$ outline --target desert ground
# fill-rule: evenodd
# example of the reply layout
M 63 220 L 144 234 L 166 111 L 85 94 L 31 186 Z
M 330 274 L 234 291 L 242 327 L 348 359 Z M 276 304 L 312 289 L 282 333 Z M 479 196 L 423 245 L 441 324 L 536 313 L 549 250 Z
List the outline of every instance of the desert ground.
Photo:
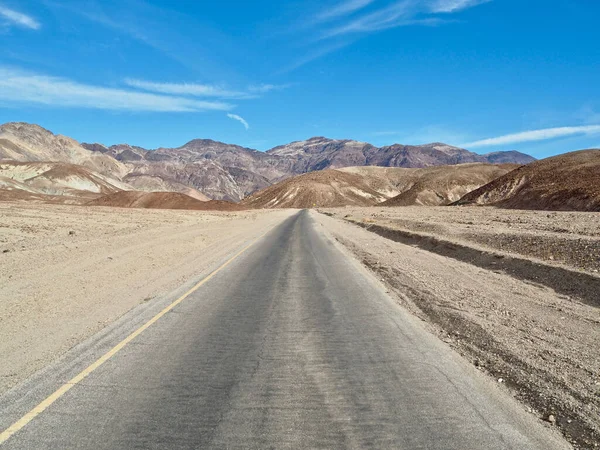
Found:
M 203 274 L 245 243 L 255 238 L 290 214 L 289 211 L 213 212 L 132 209 L 1 202 L 0 207 L 0 353 L 2 357 L 0 368 L 0 392 L 7 390 L 141 303 L 169 295 Z
M 322 208 L 318 219 L 322 226 L 380 278 L 401 305 L 428 323 L 436 334 L 480 369 L 502 383 L 535 414 L 558 424 L 568 437 L 583 436 L 589 441 L 580 448 L 596 448 L 600 429 L 600 275 L 600 213 L 519 211 L 477 207 L 439 207 L 361 208 Z
M 597 350 L 600 339 L 600 275 L 600 213 L 513 211 L 484 207 L 346 207 L 311 210 L 309 219 L 340 248 L 374 274 L 401 309 L 420 319 L 425 327 L 527 407 L 530 414 L 549 425 L 556 425 L 576 448 L 591 448 L 600 443 L 600 355 Z M 0 374 L 0 392 L 6 392 L 138 306 L 175 297 L 241 248 L 296 214 L 298 210 L 205 211 L 159 210 L 0 202 L 0 285 L 2 290 L 0 320 L 0 353 L 4 356 Z

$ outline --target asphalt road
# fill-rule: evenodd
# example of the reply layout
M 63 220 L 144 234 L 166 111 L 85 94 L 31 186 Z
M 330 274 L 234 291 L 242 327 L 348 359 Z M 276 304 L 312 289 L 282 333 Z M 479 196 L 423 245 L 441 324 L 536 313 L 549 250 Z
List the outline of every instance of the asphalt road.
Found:
M 294 448 L 471 449 L 541 449 L 568 448 L 566 444 L 495 385 L 430 334 L 387 296 L 376 280 L 323 234 L 305 211 L 282 223 L 70 390 L 3 444 L 5 449 L 107 449 Z M 12 393 L 1 402 L 0 424 L 6 425 L 45 395 L 34 393 L 34 387 L 46 383 L 50 392 L 71 376 L 59 365 Z M 82 353 L 94 350 L 83 346 Z M 70 357 L 86 359 L 83 354 Z

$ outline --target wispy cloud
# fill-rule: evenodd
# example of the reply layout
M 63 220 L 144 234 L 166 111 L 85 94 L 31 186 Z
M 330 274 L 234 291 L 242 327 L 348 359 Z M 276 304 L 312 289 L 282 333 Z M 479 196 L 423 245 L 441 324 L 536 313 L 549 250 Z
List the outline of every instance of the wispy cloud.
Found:
M 432 13 L 450 13 L 457 12 L 461 10 L 473 7 L 481 4 L 490 2 L 492 0 L 433 0 L 431 3 L 429 8 Z
M 258 85 L 252 85 L 248 87 L 248 92 L 256 94 L 264 94 L 273 91 L 277 91 L 289 88 L 292 85 L 288 84 L 282 84 L 278 85 L 270 84 L 262 84 Z
M 371 11 L 338 24 L 322 33 L 321 38 L 326 39 L 349 33 L 369 33 L 398 27 L 415 25 L 430 26 L 438 25 L 447 22 L 444 16 L 491 1 L 492 0 L 400 0 L 378 9 Z
M 15 25 L 35 30 L 39 29 L 41 26 L 37 20 L 32 17 L 25 14 L 8 8 L 0 5 L 0 19 L 9 23 Z
M 197 112 L 213 110 L 232 110 L 233 105 L 218 101 L 203 101 L 182 97 L 139 92 L 128 89 L 113 88 L 81 83 L 64 78 L 50 76 L 32 73 L 17 69 L 0 67 L 0 100 L 9 104 L 23 103 L 54 106 L 114 110 L 165 112 Z
M 461 145 L 464 147 L 471 148 L 506 145 L 518 143 L 540 141 L 547 140 L 576 135 L 589 135 L 600 134 L 600 125 L 589 125 L 585 126 L 563 127 L 540 129 L 541 130 L 533 130 L 491 138 L 481 140 Z
M 248 123 L 245 119 L 238 115 L 229 113 L 229 114 L 226 115 L 231 119 L 238 121 L 244 126 L 246 130 L 249 130 L 250 127 Z
M 249 86 L 245 91 L 238 91 L 229 89 L 223 85 L 218 85 L 191 83 L 165 83 L 133 79 L 126 79 L 125 82 L 128 86 L 147 91 L 165 94 L 201 97 L 209 97 L 227 99 L 253 99 L 272 91 L 281 90 L 290 86 L 288 85 L 261 84 Z
M 364 36 L 374 33 L 399 27 L 416 26 L 437 26 L 452 22 L 450 15 L 484 3 L 489 3 L 493 0 L 398 0 L 383 2 L 376 0 L 346 0 L 334 6 L 325 9 L 303 22 L 302 30 L 311 29 L 310 37 L 306 37 L 307 41 L 313 44 L 320 41 L 322 48 L 312 49 L 309 54 L 279 72 L 284 73 L 294 70 L 312 61 L 342 48 Z
M 311 53 L 305 56 L 300 58 L 289 65 L 281 69 L 277 74 L 283 74 L 288 73 L 301 67 L 309 63 L 314 60 L 318 59 L 326 55 L 334 52 L 349 45 L 353 42 L 350 38 L 342 41 L 327 45 L 315 50 Z
M 322 11 L 315 16 L 314 22 L 318 22 L 330 20 L 353 13 L 362 9 L 373 3 L 376 0 L 347 0 L 329 9 Z
M 203 97 L 230 98 L 235 99 L 254 98 L 255 96 L 248 93 L 229 90 L 222 86 L 204 84 L 188 83 L 163 83 L 148 81 L 133 79 L 126 79 L 125 83 L 129 86 L 148 91 L 167 94 L 184 95 Z

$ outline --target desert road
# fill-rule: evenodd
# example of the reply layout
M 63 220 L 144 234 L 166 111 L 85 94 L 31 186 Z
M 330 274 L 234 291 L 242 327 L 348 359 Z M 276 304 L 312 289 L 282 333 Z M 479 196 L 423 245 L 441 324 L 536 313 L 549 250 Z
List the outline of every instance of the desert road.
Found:
M 130 336 L 146 323 L 143 313 L 155 318 L 150 306 L 132 321 L 121 321 L 110 333 L 72 353 L 68 358 L 0 398 L 0 430 L 13 429 L 4 435 L 3 449 L 93 449 L 316 448 L 445 449 L 557 449 L 570 447 L 556 434 L 541 423 L 495 384 L 426 330 L 422 324 L 394 303 L 377 280 L 322 232 L 306 210 L 284 220 L 139 333 Z M 113 347 L 129 335 L 125 346 Z M 93 362 L 111 351 L 99 365 Z

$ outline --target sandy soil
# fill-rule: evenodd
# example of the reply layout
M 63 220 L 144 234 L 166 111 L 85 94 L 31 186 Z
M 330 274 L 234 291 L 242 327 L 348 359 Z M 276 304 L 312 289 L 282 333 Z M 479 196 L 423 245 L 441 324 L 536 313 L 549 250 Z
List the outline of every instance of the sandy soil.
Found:
M 293 213 L 288 211 L 212 212 L 151 210 L 15 203 L 0 203 L 0 352 L 2 359 L 0 366 L 0 393 L 11 387 L 142 302 L 168 294 L 185 283 L 194 279 L 248 241 Z
M 466 245 L 511 254 L 535 258 L 551 265 L 559 265 L 596 274 L 600 272 L 600 213 L 574 212 L 553 212 L 499 209 L 488 207 L 431 207 L 425 208 L 416 206 L 396 208 L 348 208 L 331 210 L 339 217 L 387 226 L 420 234 L 436 236 Z
M 600 214 L 587 214 L 505 211 L 486 208 L 418 208 L 346 208 L 322 210 L 325 214 L 314 215 L 324 228 L 381 278 L 402 305 L 430 324 L 433 331 L 482 370 L 498 380 L 527 405 L 530 411 L 543 419 L 556 424 L 576 448 L 596 448 L 600 443 L 600 279 L 592 267 L 597 267 L 584 250 L 569 259 L 562 252 L 554 251 L 555 259 L 546 262 L 527 256 L 541 250 L 515 245 L 512 256 L 506 252 L 505 243 L 532 237 L 542 243 L 562 239 L 565 246 L 580 240 L 596 244 L 600 231 Z

